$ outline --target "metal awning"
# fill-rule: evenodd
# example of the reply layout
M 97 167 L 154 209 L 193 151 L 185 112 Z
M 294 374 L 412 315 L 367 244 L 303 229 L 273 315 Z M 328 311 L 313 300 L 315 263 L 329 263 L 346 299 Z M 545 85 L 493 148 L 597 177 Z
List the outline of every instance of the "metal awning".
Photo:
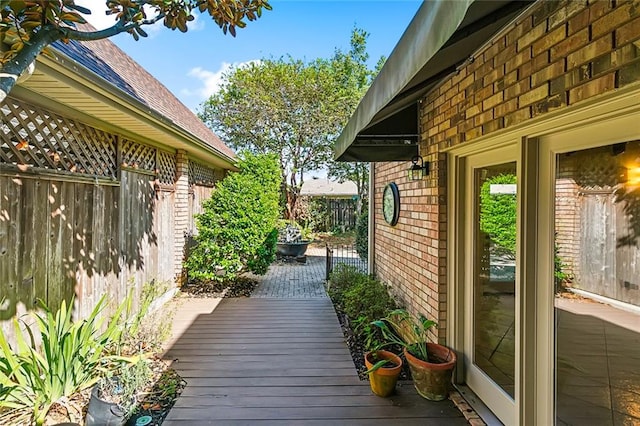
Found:
M 488 0 L 470 0 L 444 1 L 424 1 L 380 72 L 358 106 L 336 143 L 334 154 L 337 161 L 392 161 L 409 160 L 418 153 L 419 128 L 418 101 L 444 78 L 454 73 L 478 49 L 533 1 Z

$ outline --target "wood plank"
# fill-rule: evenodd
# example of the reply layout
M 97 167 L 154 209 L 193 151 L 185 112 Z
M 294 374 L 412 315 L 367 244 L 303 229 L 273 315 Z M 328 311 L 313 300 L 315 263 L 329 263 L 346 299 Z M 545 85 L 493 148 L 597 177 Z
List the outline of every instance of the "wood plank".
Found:
M 463 416 L 453 418 L 429 418 L 428 420 L 421 418 L 405 418 L 407 419 L 395 418 L 391 421 L 388 419 L 349 419 L 348 426 L 414 426 L 418 425 L 439 426 L 468 426 L 469 424 Z M 182 419 L 178 421 L 165 420 L 163 424 L 168 425 L 196 426 L 203 425 L 230 426 L 300 426 L 301 420 L 282 420 L 284 419 L 272 420 L 255 419 L 247 420 L 234 420 L 230 419 L 222 421 L 217 419 L 209 419 L 203 418 L 196 420 L 188 420 Z M 345 420 L 338 419 L 304 419 L 304 426 L 345 426 Z
M 184 369 L 181 364 L 178 369 L 182 378 L 188 378 L 192 377 L 203 378 L 258 378 L 268 380 L 273 377 L 278 377 L 285 376 L 291 378 L 298 377 L 302 378 L 323 377 L 338 377 L 340 376 L 353 377 L 354 371 L 353 363 L 350 367 L 334 368 L 332 365 L 322 368 L 322 364 L 318 364 L 316 368 L 277 368 L 271 369 L 268 362 L 265 362 L 261 368 L 253 368 L 249 367 L 230 370 L 212 369 L 203 369 L 202 366 L 198 366 L 191 364 L 192 369 Z
M 165 357 L 177 359 L 172 365 L 186 380 L 187 386 L 164 422 L 169 425 L 204 424 L 300 424 L 411 424 L 454 425 L 467 423 L 450 400 L 435 404 L 419 397 L 410 383 L 400 384 L 398 395 L 385 399 L 372 395 L 368 382 L 359 380 L 334 311 L 327 299 L 299 301 L 249 298 L 249 299 L 223 299 L 212 313 L 199 313 L 182 335 L 174 339 Z
M 280 419 L 295 420 L 318 419 L 372 419 L 421 418 L 438 418 L 457 417 L 461 415 L 456 408 L 442 404 L 434 404 L 430 405 L 397 407 L 392 406 L 354 407 L 262 407 L 258 408 L 248 407 L 227 407 L 215 405 L 211 405 L 195 408 L 182 408 L 176 405 L 171 411 L 171 420 L 195 420 L 204 418 L 218 420 L 227 420 Z
M 183 390 L 181 397 L 257 397 L 267 395 L 275 397 L 306 396 L 371 395 L 371 389 L 367 381 L 355 385 L 349 386 L 272 386 L 250 387 L 237 386 L 219 387 L 203 387 L 189 386 Z

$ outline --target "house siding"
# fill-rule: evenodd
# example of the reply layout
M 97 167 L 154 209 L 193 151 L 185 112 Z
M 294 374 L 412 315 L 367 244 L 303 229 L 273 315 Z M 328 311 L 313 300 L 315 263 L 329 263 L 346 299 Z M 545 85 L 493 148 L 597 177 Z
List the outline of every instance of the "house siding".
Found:
M 380 279 L 390 284 L 399 301 L 412 311 L 422 313 L 439 321 L 438 340 L 443 343 L 446 332 L 446 300 L 447 180 L 444 150 L 534 120 L 551 112 L 567 109 L 600 95 L 640 81 L 640 1 L 540 1 L 497 35 L 456 74 L 444 80 L 420 101 L 420 154 L 431 163 L 431 173 L 427 179 L 417 182 L 409 182 L 405 176 L 410 162 L 377 163 L 375 167 L 375 205 L 380 206 L 384 185 L 393 180 L 398 184 L 401 196 L 400 222 L 394 227 L 387 226 L 378 208 L 374 215 L 375 251 L 375 272 Z M 576 218 L 567 218 L 567 223 L 560 230 L 562 237 L 571 240 Z M 572 188 L 567 186 L 562 189 L 571 192 Z

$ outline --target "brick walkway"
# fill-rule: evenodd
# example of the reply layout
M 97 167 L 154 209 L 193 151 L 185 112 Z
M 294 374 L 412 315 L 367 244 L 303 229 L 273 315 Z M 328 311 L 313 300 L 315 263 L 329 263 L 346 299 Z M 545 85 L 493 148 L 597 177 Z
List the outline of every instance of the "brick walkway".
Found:
M 252 294 L 251 298 L 279 298 L 298 299 L 323 298 L 327 297 L 324 286 L 326 270 L 325 249 L 321 246 L 310 246 L 307 251 L 307 263 L 303 264 L 292 260 L 285 261 L 279 260 L 271 265 L 267 273 L 263 276 L 253 277 L 260 282 Z

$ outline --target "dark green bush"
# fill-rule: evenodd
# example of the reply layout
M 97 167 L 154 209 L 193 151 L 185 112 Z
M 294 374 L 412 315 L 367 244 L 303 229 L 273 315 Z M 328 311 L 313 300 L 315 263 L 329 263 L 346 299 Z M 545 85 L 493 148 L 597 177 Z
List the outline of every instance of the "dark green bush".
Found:
M 365 204 L 363 208 L 362 212 L 358 218 L 356 226 L 356 250 L 359 256 L 363 260 L 367 260 L 368 256 L 368 209 Z
M 343 309 L 350 319 L 358 319 L 359 322 L 367 324 L 386 315 L 396 307 L 394 301 L 389 294 L 386 286 L 381 282 L 373 278 L 365 277 L 366 278 L 358 281 L 344 292 L 343 303 Z
M 345 292 L 359 282 L 368 280 L 368 276 L 359 271 L 356 267 L 344 264 L 338 264 L 332 272 L 329 279 L 328 293 L 334 303 L 339 307 L 341 307 L 343 302 Z
M 196 217 L 197 230 L 196 245 L 192 250 L 185 264 L 190 278 L 220 281 L 231 281 L 243 273 L 249 271 L 263 275 L 274 258 L 277 239 L 276 222 L 279 215 L 279 192 L 281 180 L 279 164 L 275 155 L 258 155 L 244 153 L 238 163 L 239 172 L 232 173 L 219 183 L 211 198 L 203 203 L 204 212 Z

